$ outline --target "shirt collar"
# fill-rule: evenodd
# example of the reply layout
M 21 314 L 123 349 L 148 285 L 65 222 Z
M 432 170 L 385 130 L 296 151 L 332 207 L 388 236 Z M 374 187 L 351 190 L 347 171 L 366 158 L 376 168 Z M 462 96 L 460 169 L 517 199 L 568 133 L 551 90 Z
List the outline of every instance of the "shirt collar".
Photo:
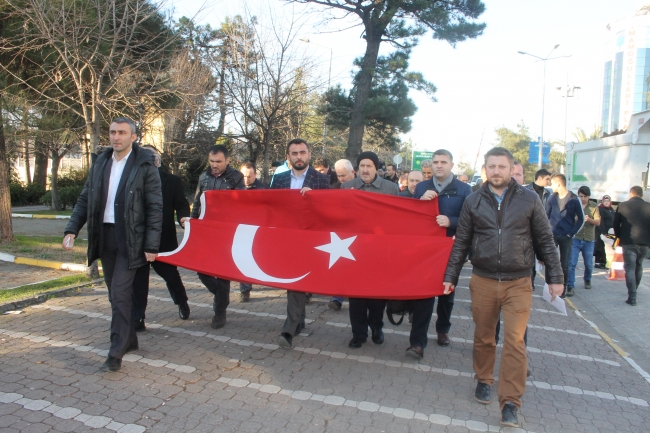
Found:
M 290 176 L 295 179 L 304 178 L 306 176 L 308 169 L 304 171 L 301 175 L 297 176 L 294 173 L 293 169 L 291 169 L 290 172 Z
M 115 157 L 115 153 L 113 150 L 112 157 L 113 161 L 117 163 L 124 163 L 127 161 L 131 154 L 133 150 L 133 148 L 131 148 L 131 149 L 127 155 L 122 159 L 119 162 Z

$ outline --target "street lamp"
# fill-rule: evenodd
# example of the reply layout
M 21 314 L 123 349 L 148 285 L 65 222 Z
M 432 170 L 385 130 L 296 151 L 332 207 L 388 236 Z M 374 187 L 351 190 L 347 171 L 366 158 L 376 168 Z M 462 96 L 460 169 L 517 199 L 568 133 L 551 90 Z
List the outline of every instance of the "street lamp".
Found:
M 566 146 L 567 134 L 567 129 L 568 107 L 568 99 L 571 97 L 575 97 L 575 91 L 581 89 L 581 87 L 575 86 L 570 86 L 568 85 L 564 87 L 557 87 L 556 89 L 563 92 L 562 97 L 565 97 L 565 127 L 564 142 Z
M 328 91 L 331 86 L 331 72 L 332 68 L 333 50 L 332 48 L 312 42 L 307 38 L 300 38 L 299 40 L 302 42 L 315 45 L 324 48 L 329 49 L 330 51 L 329 69 L 328 76 Z M 323 140 L 323 154 L 325 154 L 327 134 L 327 125 L 325 119 L 324 123 Z
M 544 121 L 545 99 L 545 87 L 546 83 L 545 79 L 546 73 L 546 61 L 561 58 L 566 58 L 571 57 L 570 55 L 562 56 L 550 57 L 553 51 L 559 47 L 559 44 L 556 44 L 546 57 L 543 58 L 523 51 L 518 51 L 519 54 L 526 55 L 536 58 L 544 63 L 543 88 L 542 118 L 541 127 L 540 139 L 539 146 L 539 152 L 538 169 L 542 168 L 543 145 L 544 143 Z

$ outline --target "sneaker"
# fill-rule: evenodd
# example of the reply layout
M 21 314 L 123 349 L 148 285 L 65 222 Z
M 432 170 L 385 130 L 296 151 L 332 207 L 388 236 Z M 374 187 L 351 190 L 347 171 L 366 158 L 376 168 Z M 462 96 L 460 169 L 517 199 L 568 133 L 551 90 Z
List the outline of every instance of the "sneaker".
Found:
M 574 296 L 574 288 L 570 286 L 568 286 L 566 291 L 566 295 L 567 297 L 571 297 Z
M 240 302 L 244 303 L 250 301 L 250 291 L 245 291 L 247 292 L 241 292 L 240 295 Z
M 504 406 L 502 410 L 501 425 L 513 427 L 519 427 L 518 419 L 517 414 L 517 409 L 515 405 L 509 402 L 507 402 Z
M 334 300 L 334 299 L 328 303 L 328 307 L 333 310 L 338 311 L 340 311 L 342 307 L 342 303 L 338 300 Z
M 277 338 L 277 342 L 279 346 L 285 348 L 289 348 L 289 350 L 292 346 L 292 337 L 290 334 L 286 333 L 281 333 Z
M 592 289 L 591 281 L 585 281 L 584 286 L 585 289 Z
M 490 404 L 490 385 L 481 382 L 477 382 L 477 384 L 474 397 L 477 402 L 484 404 Z
M 221 315 L 215 315 L 212 320 L 211 325 L 212 329 L 219 329 L 224 327 L 226 323 L 226 317 L 225 313 Z

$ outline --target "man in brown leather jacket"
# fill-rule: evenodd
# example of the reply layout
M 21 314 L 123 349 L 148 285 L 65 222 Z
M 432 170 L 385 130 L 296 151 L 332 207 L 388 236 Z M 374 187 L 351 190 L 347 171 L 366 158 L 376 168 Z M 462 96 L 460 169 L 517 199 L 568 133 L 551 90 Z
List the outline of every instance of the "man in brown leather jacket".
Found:
M 456 237 L 444 278 L 445 294 L 453 291 L 468 253 L 472 251 L 472 275 L 469 285 L 471 294 L 473 319 L 475 323 L 473 362 L 478 382 L 475 393 L 475 400 L 487 405 L 490 401 L 490 387 L 494 382 L 494 368 L 496 353 L 494 330 L 499 319 L 499 311 L 503 311 L 504 333 L 504 344 L 499 375 L 498 397 L 502 415 L 501 424 L 508 426 L 518 427 L 517 411 L 521 404 L 521 398 L 525 391 L 527 363 L 524 335 L 532 303 L 531 270 L 533 263 L 533 239 L 536 245 L 538 254 L 549 270 L 549 288 L 553 299 L 563 292 L 563 274 L 543 205 L 535 193 L 519 185 L 512 177 L 514 162 L 513 155 L 505 148 L 496 147 L 486 153 L 485 160 L 487 179 L 477 192 L 469 196 L 464 202 L 457 228 Z

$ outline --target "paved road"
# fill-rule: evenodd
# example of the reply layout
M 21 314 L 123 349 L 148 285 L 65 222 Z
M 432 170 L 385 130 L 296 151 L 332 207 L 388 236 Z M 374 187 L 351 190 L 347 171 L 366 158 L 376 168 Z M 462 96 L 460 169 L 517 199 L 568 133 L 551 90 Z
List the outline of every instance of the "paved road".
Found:
M 316 297 L 308 306 L 308 335 L 296 337 L 294 350 L 279 349 L 275 343 L 286 310 L 283 291 L 255 289 L 251 303 L 241 305 L 233 292 L 226 328 L 213 331 L 209 326 L 212 313 L 210 296 L 193 274 L 184 272 L 193 313 L 189 321 L 181 321 L 161 280 L 154 276 L 147 316 L 148 331 L 138 335 L 141 349 L 127 356 L 121 373 L 99 373 L 108 346 L 110 311 L 105 290 L 89 290 L 70 297 L 54 299 L 14 316 L 0 316 L 0 427 L 1 431 L 192 432 L 444 432 L 499 431 L 499 414 L 496 400 L 486 407 L 473 401 L 472 356 L 472 322 L 467 283 L 470 271 L 466 268 L 457 292 L 450 347 L 441 349 L 431 339 L 423 360 L 417 363 L 404 357 L 409 327 L 387 325 L 385 345 L 366 344 L 359 351 L 346 347 L 351 334 L 346 303 L 342 312 L 327 310 L 327 299 Z M 650 418 L 650 384 L 606 343 L 587 322 L 573 313 L 566 317 L 551 312 L 535 291 L 529 334 L 529 359 L 532 370 L 520 416 L 522 430 L 501 429 L 501 431 L 556 432 L 645 432 Z

